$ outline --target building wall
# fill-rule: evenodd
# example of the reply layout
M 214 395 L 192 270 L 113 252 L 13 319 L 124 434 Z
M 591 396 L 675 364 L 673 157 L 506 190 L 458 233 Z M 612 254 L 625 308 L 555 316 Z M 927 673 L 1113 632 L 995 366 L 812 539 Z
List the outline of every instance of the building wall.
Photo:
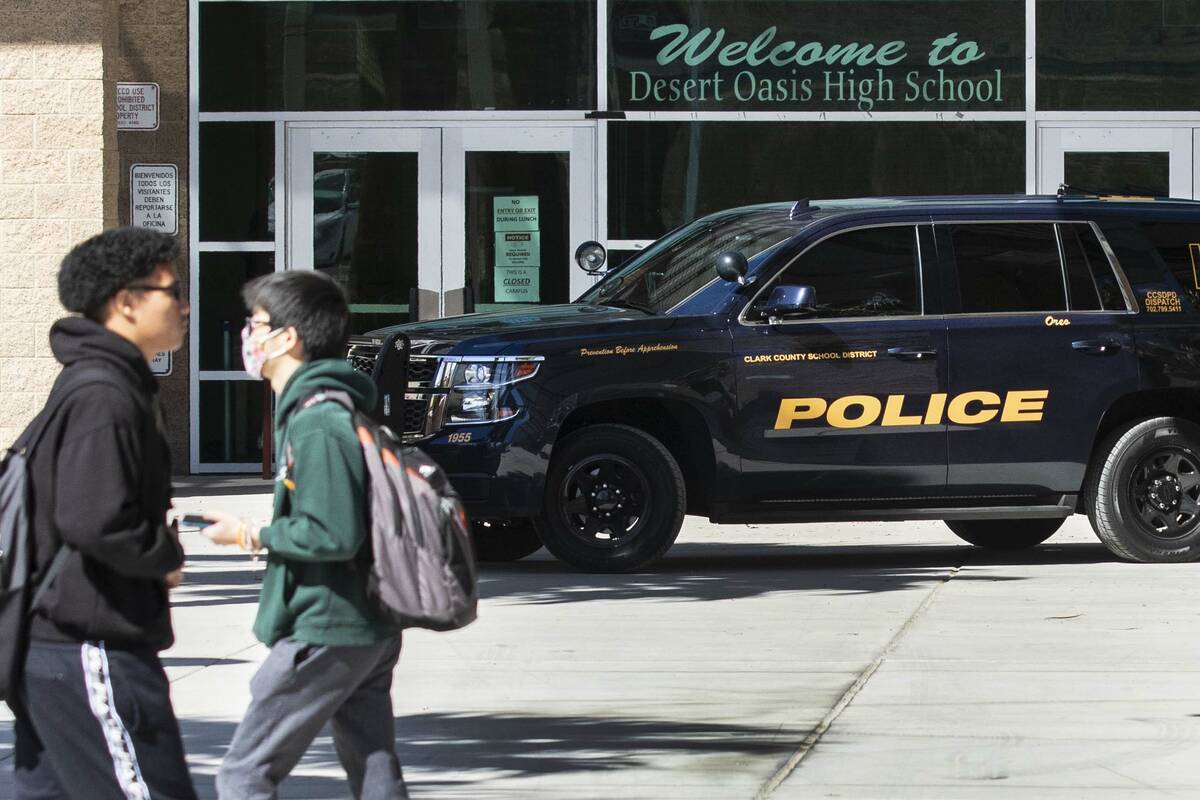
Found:
M 59 369 L 46 341 L 50 325 L 65 313 L 57 299 L 56 278 L 59 262 L 72 245 L 106 228 L 128 222 L 127 165 L 145 161 L 178 163 L 180 170 L 180 242 L 186 242 L 187 91 L 187 12 L 185 0 L 5 0 L 0 3 L 0 446 L 9 444 L 39 409 Z M 158 132 L 116 132 L 115 85 L 118 80 L 158 81 L 162 89 L 162 122 Z M 177 357 L 174 374 L 163 381 L 164 399 L 171 412 L 172 444 L 179 466 L 186 463 L 187 419 L 187 362 Z
M 180 246 L 180 281 L 188 286 L 188 74 L 188 0 L 113 0 L 114 15 L 117 31 L 115 46 L 107 60 L 112 82 L 156 82 L 160 88 L 159 128 L 155 131 L 115 131 L 118 163 L 115 209 L 120 224 L 129 224 L 129 173 L 131 165 L 142 163 L 176 164 L 178 176 L 177 239 Z M 160 379 L 160 393 L 167 420 L 175 473 L 186 473 L 188 464 L 189 393 L 188 388 L 188 345 L 187 341 L 174 357 L 172 375 Z M 107 106 L 110 118 L 115 116 L 115 99 Z

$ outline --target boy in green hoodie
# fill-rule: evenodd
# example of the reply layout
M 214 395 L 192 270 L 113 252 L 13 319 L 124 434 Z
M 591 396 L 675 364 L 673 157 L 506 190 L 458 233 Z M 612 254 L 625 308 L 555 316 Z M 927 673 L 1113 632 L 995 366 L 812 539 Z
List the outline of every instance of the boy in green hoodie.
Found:
M 254 634 L 272 650 L 250 683 L 252 701 L 235 734 L 216 781 L 219 797 L 241 800 L 276 797 L 278 784 L 288 775 L 327 720 L 332 722 L 335 746 L 356 798 L 404 798 L 408 797 L 395 751 L 390 688 L 401 645 L 400 633 L 379 614 L 366 594 L 370 554 L 365 463 L 349 412 L 337 402 L 306 403 L 319 390 L 334 389 L 348 393 L 362 411 L 371 410 L 377 399 L 373 383 L 343 360 L 350 313 L 339 285 L 319 272 L 299 271 L 271 273 L 248 283 L 242 295 L 251 313 L 242 332 L 244 365 L 250 376 L 268 378 L 277 397 L 274 425 L 278 468 L 272 524 L 261 528 L 224 513 L 205 514 L 213 524 L 202 531 L 214 543 L 238 545 L 249 552 L 268 551 Z

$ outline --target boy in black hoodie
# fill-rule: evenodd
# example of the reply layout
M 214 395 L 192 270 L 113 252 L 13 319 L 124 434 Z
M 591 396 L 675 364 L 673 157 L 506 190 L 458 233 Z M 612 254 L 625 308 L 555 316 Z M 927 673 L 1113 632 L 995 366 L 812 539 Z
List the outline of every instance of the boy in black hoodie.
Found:
M 86 798 L 90 800 L 192 800 L 196 795 L 189 777 L 166 678 L 157 653 L 173 644 L 167 591 L 181 581 L 183 557 L 176 530 L 165 521 L 170 502 L 170 458 L 157 399 L 157 384 L 147 364 L 158 351 L 174 351 L 182 345 L 189 311 L 175 267 L 179 249 L 173 237 L 141 229 L 109 230 L 78 245 L 64 259 L 58 278 L 62 306 L 81 315 L 57 321 L 50 332 L 50 348 L 63 367 L 47 406 L 65 391 L 69 397 L 50 420 L 38 447 L 30 454 L 36 581 L 51 574 L 30 621 L 30 641 L 12 709 L 16 718 L 14 774 L 17 798 Z

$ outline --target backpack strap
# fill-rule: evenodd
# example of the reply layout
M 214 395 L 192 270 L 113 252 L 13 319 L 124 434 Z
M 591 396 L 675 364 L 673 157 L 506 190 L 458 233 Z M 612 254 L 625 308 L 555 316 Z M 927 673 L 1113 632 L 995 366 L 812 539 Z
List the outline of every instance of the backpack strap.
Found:
M 8 450 L 9 453 L 18 453 L 26 458 L 26 463 L 49 429 L 51 424 L 74 393 L 84 386 L 95 384 L 106 384 L 119 389 L 124 388 L 104 370 L 92 367 L 82 368 L 74 374 L 65 369 L 60 379 L 62 383 L 56 383 L 44 407 Z M 70 548 L 61 543 L 40 579 L 28 609 L 35 609 L 66 563 Z
M 299 406 L 298 410 L 302 410 L 326 401 L 335 402 L 347 409 L 353 414 L 356 409 L 355 403 L 349 394 L 343 390 L 325 389 L 321 389 L 304 400 Z
M 49 429 L 51 423 L 66 403 L 78 389 L 91 384 L 106 384 L 119 389 L 124 388 L 103 369 L 93 368 L 81 368 L 79 372 L 73 374 L 67 369 L 62 374 L 61 383 L 55 385 L 44 407 L 13 444 L 8 448 L 10 452 L 17 452 L 27 456 L 33 452 Z

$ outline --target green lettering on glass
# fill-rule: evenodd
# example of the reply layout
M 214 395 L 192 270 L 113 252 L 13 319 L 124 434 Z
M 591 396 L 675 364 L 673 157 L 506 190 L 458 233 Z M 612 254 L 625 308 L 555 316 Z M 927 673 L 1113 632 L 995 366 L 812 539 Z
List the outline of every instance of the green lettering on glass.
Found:
M 826 45 L 820 42 L 808 42 L 797 48 L 796 41 L 788 40 L 773 47 L 766 56 L 762 55 L 777 35 L 777 26 L 771 26 L 761 32 L 751 41 L 733 41 L 721 46 L 726 36 L 726 29 L 703 28 L 693 33 L 689 25 L 681 23 L 658 26 L 649 35 L 651 41 L 670 38 L 656 56 L 657 63 L 664 66 L 680 59 L 689 66 L 699 66 L 716 54 L 718 63 L 724 66 L 735 66 L 744 62 L 756 67 L 768 61 L 776 66 L 785 66 L 791 63 L 807 66 L 820 62 L 830 65 L 857 66 L 892 66 L 906 59 L 905 42 L 897 40 L 878 45 L 854 42 Z M 962 42 L 947 57 L 956 64 L 965 63 L 984 57 L 974 42 Z M 950 34 L 944 46 L 954 45 L 956 34 Z M 794 49 L 795 55 L 787 56 Z

